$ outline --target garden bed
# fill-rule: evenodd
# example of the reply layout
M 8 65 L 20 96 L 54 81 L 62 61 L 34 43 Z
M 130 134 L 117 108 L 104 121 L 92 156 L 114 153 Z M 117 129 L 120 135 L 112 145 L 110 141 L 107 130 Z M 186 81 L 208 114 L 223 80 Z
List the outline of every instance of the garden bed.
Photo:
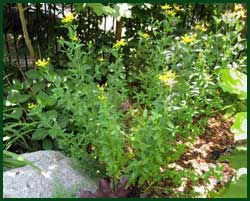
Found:
M 240 148 L 235 142 L 246 140 L 247 115 L 246 110 L 246 40 L 242 38 L 245 26 L 245 8 L 243 4 L 209 7 L 213 17 L 209 19 L 192 16 L 191 23 L 183 24 L 187 19 L 184 13 L 190 11 L 191 5 L 163 4 L 109 4 L 105 6 L 99 3 L 74 4 L 76 12 L 66 14 L 59 22 L 62 35 L 56 37 L 56 55 L 52 56 L 53 47 L 49 48 L 47 53 L 36 59 L 34 68 L 24 72 L 19 67 L 21 79 L 12 72 L 5 71 L 4 104 L 4 167 L 13 167 L 16 163 L 20 165 L 19 157 L 13 153 L 31 152 L 39 150 L 58 150 L 77 161 L 79 167 L 88 171 L 90 176 L 100 180 L 99 188 L 95 193 L 82 191 L 79 197 L 212 197 L 211 193 L 219 191 L 230 181 L 239 179 L 246 170 L 244 162 L 241 167 L 236 167 L 228 160 L 219 158 L 229 155 L 236 150 L 246 150 L 245 146 Z M 94 36 L 82 30 L 81 16 L 89 15 L 90 11 L 96 18 L 96 24 L 88 28 L 99 30 L 97 21 L 108 14 L 116 18 L 115 32 L 110 31 L 105 37 Z M 146 19 L 141 17 L 141 11 L 150 12 Z M 25 28 L 25 16 L 21 16 L 22 27 Z M 135 19 L 141 25 L 132 28 Z M 18 4 L 19 11 L 23 14 L 22 4 Z M 28 44 L 32 56 L 32 45 Z

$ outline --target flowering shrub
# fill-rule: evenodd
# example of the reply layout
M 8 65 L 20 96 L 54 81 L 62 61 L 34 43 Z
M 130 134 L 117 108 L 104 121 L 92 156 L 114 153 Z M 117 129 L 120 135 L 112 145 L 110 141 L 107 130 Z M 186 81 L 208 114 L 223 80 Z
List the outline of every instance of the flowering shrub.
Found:
M 68 62 L 63 66 L 64 70 L 55 70 L 49 59 L 39 59 L 36 63 L 37 69 L 34 80 L 46 83 L 46 87 L 40 88 L 27 105 L 27 116 L 35 122 L 37 127 L 32 135 L 32 140 L 40 140 L 51 139 L 56 147 L 80 161 L 86 166 L 90 166 L 94 174 L 101 177 L 110 177 L 116 185 L 122 176 L 127 176 L 129 185 L 138 184 L 146 188 L 157 187 L 162 180 L 171 180 L 174 187 L 181 184 L 180 177 L 187 177 L 195 183 L 202 175 L 195 175 L 191 170 L 179 171 L 171 168 L 171 164 L 180 158 L 196 137 L 203 134 L 208 117 L 218 114 L 224 106 L 220 88 L 217 84 L 219 73 L 225 67 L 231 65 L 243 71 L 244 67 L 245 55 L 237 55 L 239 50 L 244 50 L 245 41 L 238 35 L 244 26 L 240 18 L 244 16 L 241 7 L 236 7 L 233 13 L 224 13 L 221 18 L 214 18 L 216 27 L 215 31 L 210 31 L 210 25 L 205 22 L 198 23 L 189 31 L 178 36 L 174 34 L 176 24 L 181 22 L 176 13 L 184 11 L 180 6 L 167 4 L 161 7 L 161 13 L 164 17 L 163 21 L 153 20 L 151 30 L 139 30 L 136 42 L 124 38 L 116 42 L 110 47 L 97 48 L 97 44 L 90 42 L 83 44 L 78 37 L 77 26 L 74 21 L 74 14 L 68 14 L 61 21 L 63 26 L 67 31 L 67 38 L 59 37 L 58 42 L 61 50 L 67 57 Z M 229 31 L 224 31 L 226 26 Z M 233 26 L 229 21 L 233 21 Z
M 54 101 L 47 105 L 54 105 L 52 110 L 42 112 L 43 108 L 47 107 L 39 95 L 36 99 L 39 104 L 30 114 L 38 116 L 41 121 L 40 126 L 34 136 L 42 130 L 48 129 L 46 133 L 58 141 L 59 147 L 76 158 L 81 159 L 87 158 L 98 163 L 100 167 L 104 167 L 107 175 L 118 181 L 123 174 L 128 175 L 129 182 L 133 184 L 138 181 L 141 185 L 146 182 L 155 182 L 168 177 L 169 173 L 168 165 L 180 157 L 185 149 L 185 142 L 192 140 L 198 135 L 202 133 L 206 121 L 205 117 L 215 113 L 220 105 L 220 100 L 215 94 L 217 87 L 209 77 L 208 72 L 201 64 L 193 69 L 177 76 L 178 70 L 169 70 L 163 52 L 164 47 L 172 45 L 167 35 L 157 40 L 155 39 L 150 40 L 148 35 L 143 35 L 140 46 L 149 51 L 149 58 L 145 59 L 145 71 L 138 75 L 136 79 L 140 79 L 140 89 L 129 97 L 125 75 L 122 55 L 120 48 L 126 45 L 125 39 L 116 42 L 108 52 L 115 57 L 115 61 L 111 63 L 105 63 L 102 67 L 107 69 L 106 84 L 95 85 L 95 80 L 98 73 L 92 70 L 98 67 L 98 63 L 93 65 L 92 60 L 95 55 L 91 54 L 93 49 L 93 44 L 88 44 L 88 52 L 81 52 L 82 44 L 77 40 L 72 40 L 72 36 L 77 38 L 76 25 L 66 23 L 62 26 L 68 29 L 68 36 L 71 41 L 59 39 L 59 43 L 66 52 L 69 60 L 66 71 L 62 77 L 49 68 L 40 72 L 54 87 L 51 91 L 51 97 Z M 125 100 L 131 100 L 134 105 L 124 114 L 119 108 Z M 194 42 L 195 35 L 190 39 L 186 36 L 179 42 L 187 43 Z M 199 121 L 194 124 L 193 117 L 205 116 Z M 152 43 L 156 43 L 155 48 L 148 48 Z M 183 140 L 181 144 L 177 144 L 177 139 Z M 153 55 L 157 55 L 157 59 L 151 60 Z M 169 26 L 166 21 L 165 27 Z M 125 123 L 130 118 L 130 122 Z

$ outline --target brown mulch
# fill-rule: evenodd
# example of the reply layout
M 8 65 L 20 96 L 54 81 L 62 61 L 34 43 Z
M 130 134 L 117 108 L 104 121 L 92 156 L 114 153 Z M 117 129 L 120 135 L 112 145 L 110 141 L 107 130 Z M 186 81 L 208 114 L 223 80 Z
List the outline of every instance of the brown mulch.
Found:
M 181 170 L 185 168 L 189 168 L 195 171 L 197 175 L 201 176 L 209 171 L 210 167 L 215 170 L 216 166 L 223 167 L 222 174 L 223 174 L 222 179 L 219 180 L 217 177 L 209 176 L 209 182 L 200 181 L 195 187 L 191 182 L 185 180 L 179 189 L 175 189 L 180 193 L 186 191 L 186 189 L 191 187 L 194 191 L 198 193 L 198 197 L 207 197 L 210 190 L 216 191 L 228 182 L 229 182 L 234 174 L 234 171 L 227 161 L 221 162 L 217 161 L 221 155 L 230 154 L 234 145 L 234 139 L 233 134 L 229 131 L 232 124 L 233 119 L 225 119 L 221 116 L 209 118 L 207 125 L 204 135 L 197 137 L 193 145 L 190 145 L 189 149 L 183 154 L 179 160 L 171 164 L 170 167 Z

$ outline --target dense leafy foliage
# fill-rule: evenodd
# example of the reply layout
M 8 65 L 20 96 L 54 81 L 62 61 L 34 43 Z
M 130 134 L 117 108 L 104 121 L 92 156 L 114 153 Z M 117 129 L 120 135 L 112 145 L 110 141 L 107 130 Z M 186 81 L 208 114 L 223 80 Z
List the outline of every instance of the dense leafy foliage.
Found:
M 230 93 L 236 94 L 240 100 L 237 104 L 244 109 L 246 96 L 246 76 L 244 72 L 246 57 L 243 53 L 238 52 L 245 49 L 245 41 L 239 34 L 244 28 L 239 6 L 233 11 L 228 11 L 220 15 L 214 15 L 214 29 L 205 21 L 198 22 L 183 34 L 179 32 L 178 28 L 181 22 L 182 7 L 177 5 L 165 5 L 154 8 L 162 15 L 158 18 L 147 18 L 150 28 L 137 30 L 134 37 L 130 38 L 125 37 L 114 43 L 100 45 L 92 41 L 82 42 L 78 30 L 79 26 L 74 15 L 70 14 L 62 19 L 62 28 L 66 30 L 66 36 L 58 38 L 59 49 L 65 57 L 61 69 L 57 68 L 49 58 L 40 59 L 36 62 L 37 70 L 32 69 L 24 73 L 24 82 L 14 79 L 5 90 L 4 110 L 4 149 L 9 151 L 14 143 L 30 151 L 38 148 L 63 150 L 67 154 L 81 162 L 85 168 L 92 169 L 92 174 L 103 178 L 108 177 L 113 181 L 115 186 L 124 175 L 128 178 L 128 185 L 139 185 L 143 188 L 158 186 L 162 180 L 171 180 L 173 186 L 179 186 L 183 177 L 190 179 L 193 183 L 205 178 L 195 174 L 190 170 L 180 171 L 170 168 L 170 164 L 178 160 L 194 141 L 197 136 L 204 134 L 206 124 L 209 117 L 217 115 L 227 108 L 233 108 L 237 112 L 233 97 Z M 96 2 L 95 4 L 76 4 L 79 13 L 88 8 L 93 9 L 97 15 L 107 14 L 115 16 L 131 17 L 129 13 L 120 6 L 104 6 Z M 246 112 L 236 114 L 235 123 L 231 129 L 237 136 L 246 135 L 245 126 Z M 119 197 L 116 191 L 111 191 L 109 184 L 104 179 L 96 195 L 89 193 L 88 197 L 103 197 L 107 190 L 112 197 Z M 122 186 L 120 190 L 122 197 L 126 196 L 125 182 L 121 182 Z M 137 5 L 130 9 L 139 9 Z M 168 185 L 164 191 L 169 192 Z

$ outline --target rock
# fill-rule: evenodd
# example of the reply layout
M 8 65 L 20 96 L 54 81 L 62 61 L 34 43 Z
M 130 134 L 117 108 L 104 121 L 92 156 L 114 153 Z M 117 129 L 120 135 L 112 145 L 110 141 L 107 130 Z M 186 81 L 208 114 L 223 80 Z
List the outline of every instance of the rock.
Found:
M 31 162 L 42 170 L 42 172 L 39 171 L 30 166 L 26 166 L 6 171 L 3 174 L 3 193 L 4 197 L 13 198 L 52 198 L 55 194 L 55 188 L 57 185 L 57 191 L 64 191 L 62 190 L 74 191 L 72 197 L 81 189 L 88 190 L 94 192 L 97 188 L 96 183 L 87 176 L 79 172 L 71 167 L 72 161 L 61 153 L 57 151 L 37 151 L 37 152 L 21 154 L 25 159 Z

